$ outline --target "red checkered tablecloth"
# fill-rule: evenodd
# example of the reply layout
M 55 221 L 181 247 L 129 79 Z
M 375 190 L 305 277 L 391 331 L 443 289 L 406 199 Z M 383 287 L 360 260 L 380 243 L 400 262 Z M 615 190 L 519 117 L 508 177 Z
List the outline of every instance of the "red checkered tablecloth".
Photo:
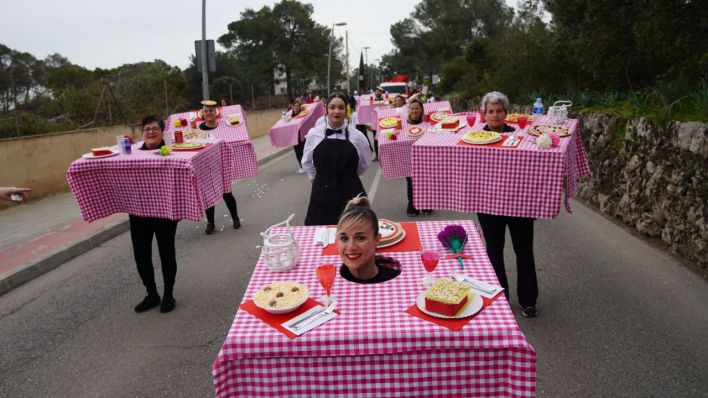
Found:
M 371 125 L 372 129 L 375 129 L 375 121 L 373 112 L 378 108 L 383 107 L 389 107 L 388 98 L 385 103 L 372 103 L 372 99 L 375 95 L 362 95 L 357 98 L 357 118 L 359 124 L 367 125 Z M 388 97 L 392 99 L 394 97 L 390 96 Z
M 231 181 L 236 180 L 250 178 L 258 175 L 258 170 L 256 154 L 248 134 L 247 125 L 246 114 L 240 105 L 234 105 L 219 108 L 220 116 L 217 120 L 219 125 L 216 129 L 207 131 L 215 138 L 223 140 L 226 145 L 222 146 L 224 165 L 224 186 L 225 192 L 231 192 Z M 166 121 L 165 134 L 173 134 L 176 129 L 173 124 L 174 120 L 183 118 L 188 119 L 191 112 L 187 112 L 171 115 Z M 240 113 L 242 122 L 238 125 L 232 126 L 226 123 L 228 115 Z M 181 128 L 179 129 L 185 130 L 188 128 Z
M 320 117 L 322 117 L 325 113 L 324 105 L 320 101 L 310 104 L 302 104 L 309 111 L 303 118 L 293 117 L 289 120 L 282 119 L 278 120 L 270 130 L 269 135 L 271 141 L 271 145 L 275 147 L 284 147 L 293 146 L 298 144 L 298 139 L 302 140 Z
M 384 118 L 394 116 L 399 116 L 402 121 L 402 130 L 396 130 L 397 136 L 396 140 L 388 140 L 385 135 L 381 134 L 377 131 L 377 138 L 379 142 L 379 158 L 383 173 L 384 178 L 391 179 L 407 177 L 411 177 L 411 148 L 414 142 L 422 137 L 412 138 L 404 133 L 413 125 L 409 125 L 407 121 L 408 116 L 407 107 L 402 108 L 377 108 L 374 113 L 377 126 L 379 120 Z M 440 102 L 424 103 L 424 114 L 428 115 L 434 112 L 442 110 L 447 110 L 451 111 L 451 104 L 447 101 L 438 101 Z M 422 124 L 417 126 L 429 130 L 431 126 L 427 121 Z
M 402 272 L 397 278 L 381 284 L 367 285 L 348 282 L 337 275 L 332 292 L 337 297 L 340 316 L 292 340 L 243 310 L 239 310 L 212 368 L 216 397 L 269 397 L 276 396 L 299 397 L 378 397 L 393 396 L 426 397 L 522 397 L 535 395 L 536 354 L 521 332 L 503 295 L 493 302 L 459 331 L 455 332 L 404 312 L 424 289 L 419 282 L 426 273 L 418 252 L 399 252 L 388 254 L 401 262 Z M 294 227 L 294 232 L 301 251 L 298 266 L 289 272 L 277 273 L 268 271 L 262 257 L 258 261 L 242 302 L 249 300 L 261 286 L 277 281 L 292 280 L 308 285 L 313 298 L 325 294 L 316 279 L 315 266 L 328 263 L 340 265 L 339 256 L 321 256 L 322 247 L 313 245 L 315 227 Z M 462 224 L 468 232 L 469 238 L 464 253 L 474 256 L 474 260 L 465 260 L 466 272 L 488 283 L 498 283 L 477 229 L 472 221 L 436 221 L 418 223 L 422 246 L 426 248 L 442 247 L 437 241 L 436 234 L 450 223 Z M 432 276 L 447 276 L 460 270 L 457 261 L 442 259 Z
M 152 151 L 140 151 L 141 142 L 132 145 L 132 154 L 96 159 L 78 159 L 71 164 L 67 172 L 67 180 L 80 208 L 83 218 L 89 222 L 121 212 L 144 217 L 154 217 L 176 220 L 187 219 L 199 222 L 205 209 L 215 204 L 224 194 L 223 184 L 222 141 L 217 141 L 200 151 L 179 152 L 174 151 L 172 155 L 166 156 L 157 155 Z
M 573 213 L 568 200 L 576 194 L 578 178 L 590 173 L 578 126 L 578 120 L 569 119 L 563 124 L 573 132 L 572 137 L 562 138 L 559 147 L 541 151 L 535 144 L 535 137 L 519 133 L 526 136 L 517 149 L 511 149 L 480 146 L 457 145 L 461 137 L 472 128 L 467 127 L 454 134 L 428 134 L 412 145 L 412 160 L 413 194 L 415 207 L 466 212 L 479 212 L 498 215 L 551 219 L 557 216 L 563 200 L 568 213 Z M 533 124 L 548 124 L 548 119 L 542 115 Z M 485 125 L 479 122 L 472 129 L 480 130 Z

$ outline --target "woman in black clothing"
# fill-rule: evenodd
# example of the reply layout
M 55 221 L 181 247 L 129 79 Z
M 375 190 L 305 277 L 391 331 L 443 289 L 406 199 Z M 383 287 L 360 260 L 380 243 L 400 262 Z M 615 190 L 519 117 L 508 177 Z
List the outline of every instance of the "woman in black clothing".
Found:
M 302 160 L 305 140 L 300 136 L 300 132 L 298 130 L 298 144 L 293 147 L 297 160 L 299 165 L 298 174 L 303 174 L 304 170 L 302 167 Z M 300 98 L 297 98 L 292 102 L 291 107 L 286 116 L 289 120 L 299 115 L 304 108 L 302 106 L 304 101 Z
M 415 97 L 410 100 L 408 107 L 408 115 L 407 122 L 411 125 L 418 125 L 423 123 L 425 119 L 423 102 L 416 97 Z M 410 217 L 418 216 L 421 210 L 417 210 L 413 205 L 413 196 L 412 177 L 406 177 L 407 189 L 407 197 L 408 201 L 407 210 L 407 215 Z M 423 214 L 428 215 L 432 214 L 433 210 L 423 210 Z
M 509 288 L 505 270 L 503 254 L 506 228 L 508 225 L 517 262 L 517 295 L 524 317 L 537 317 L 536 301 L 538 296 L 538 288 L 533 250 L 533 232 L 534 218 L 516 217 L 478 213 L 478 217 L 485 241 L 487 253 L 506 296 L 509 300 Z M 504 94 L 497 92 L 489 92 L 483 98 L 481 106 L 487 123 L 483 130 L 501 132 L 515 131 L 512 127 L 505 124 L 509 101 Z
M 147 296 L 135 307 L 135 311 L 140 313 L 159 305 L 162 313 L 173 311 L 175 305 L 175 300 L 173 296 L 173 287 L 175 282 L 177 267 L 175 256 L 175 237 L 178 220 L 173 220 L 151 217 L 145 217 L 129 214 L 131 240 L 138 272 L 147 291 Z M 155 150 L 164 145 L 163 137 L 164 121 L 156 115 L 146 117 L 142 121 L 142 134 L 143 144 L 139 150 Z M 164 285 L 164 292 L 161 300 L 157 291 L 152 260 L 152 243 L 153 235 L 156 236 L 161 263 Z
M 325 123 L 318 123 L 307 133 L 303 157 L 303 166 L 313 184 L 306 218 L 305 225 L 332 225 L 337 223 L 347 202 L 358 195 L 365 192 L 359 176 L 367 170 L 371 161 L 371 154 L 366 137 L 355 129 L 349 127 L 346 117 L 346 97 L 341 93 L 334 93 L 327 99 Z
M 205 120 L 199 125 L 199 129 L 207 131 L 212 130 L 218 127 L 216 105 L 216 101 L 205 100 L 201 102 L 202 104 L 202 118 Z M 237 202 L 232 192 L 227 192 L 223 194 L 223 199 L 232 217 L 234 229 L 239 229 L 241 225 L 237 210 Z M 205 210 L 205 212 L 207 219 L 207 227 L 205 231 L 208 235 L 212 234 L 216 231 L 215 220 L 215 205 Z
M 401 270 L 400 264 L 392 258 L 375 255 L 376 249 L 380 241 L 380 236 L 378 230 L 378 219 L 367 198 L 358 196 L 348 203 L 339 221 L 337 228 L 337 239 L 339 255 L 343 262 L 340 268 L 340 274 L 344 279 L 358 283 L 368 284 L 385 282 L 394 278 L 400 274 Z

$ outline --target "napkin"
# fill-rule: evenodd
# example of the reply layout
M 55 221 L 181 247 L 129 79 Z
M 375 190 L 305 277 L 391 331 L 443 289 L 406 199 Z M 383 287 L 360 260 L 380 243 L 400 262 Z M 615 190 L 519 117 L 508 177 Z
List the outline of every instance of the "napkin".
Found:
M 314 312 L 321 311 L 323 308 L 323 306 L 319 305 L 312 308 L 300 315 L 285 322 L 281 325 L 284 329 L 293 334 L 299 336 L 325 323 L 339 315 L 338 310 L 326 315 L 318 315 L 316 319 L 311 322 L 304 328 L 295 329 L 289 326 L 298 322 L 299 320 L 307 317 Z
M 467 284 L 469 284 L 474 292 L 479 295 L 486 298 L 491 299 L 495 297 L 504 290 L 501 286 L 489 284 L 481 281 L 470 276 L 461 274 L 457 274 L 453 276 L 457 280 L 463 277 L 465 279 L 460 282 L 471 282 Z M 476 289 L 475 289 L 474 285 L 483 289 L 490 289 L 491 293 Z
M 503 142 L 502 146 L 507 147 L 513 147 L 517 145 L 521 142 L 521 139 L 511 135 Z
M 336 237 L 336 228 L 321 227 L 316 229 L 314 237 L 314 245 L 321 244 L 323 245 L 323 248 L 328 246 L 330 244 L 334 244 Z

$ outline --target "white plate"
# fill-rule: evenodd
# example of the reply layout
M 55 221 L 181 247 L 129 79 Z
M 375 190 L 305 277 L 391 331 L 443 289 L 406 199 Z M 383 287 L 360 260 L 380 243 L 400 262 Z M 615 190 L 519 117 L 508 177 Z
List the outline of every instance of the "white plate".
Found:
M 404 230 L 402 227 L 402 233 L 399 238 L 394 241 L 388 242 L 390 243 L 382 244 L 378 245 L 377 248 L 384 248 L 392 246 L 400 242 L 405 238 L 406 234 L 405 228 Z
M 465 142 L 469 144 L 476 145 L 485 145 L 495 143 L 499 141 L 504 137 L 500 136 L 496 139 L 492 141 L 484 142 L 475 142 L 469 141 L 465 139 L 465 135 L 464 137 L 463 135 L 462 140 Z
M 482 298 L 479 294 L 472 292 L 474 296 L 472 300 L 468 302 L 464 308 L 454 316 L 449 316 L 426 310 L 425 305 L 425 291 L 421 292 L 417 298 L 416 303 L 417 307 L 424 313 L 431 316 L 440 318 L 449 319 L 454 319 L 465 318 L 477 314 L 481 310 L 483 306 L 483 302 Z
M 114 151 L 110 154 L 95 156 L 90 152 L 82 155 L 82 158 L 90 159 L 94 159 L 110 157 L 115 156 L 119 154 L 119 152 L 115 151 Z

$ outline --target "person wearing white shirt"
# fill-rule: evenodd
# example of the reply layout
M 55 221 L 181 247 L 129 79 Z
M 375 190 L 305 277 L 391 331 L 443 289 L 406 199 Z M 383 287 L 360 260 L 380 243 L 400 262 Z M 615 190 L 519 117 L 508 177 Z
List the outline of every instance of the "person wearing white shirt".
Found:
M 326 114 L 307 134 L 303 156 L 302 165 L 312 183 L 311 196 L 304 225 L 336 225 L 348 201 L 360 194 L 366 194 L 359 177 L 368 169 L 371 163 L 371 154 L 367 138 L 358 130 L 350 126 L 346 118 L 346 96 L 341 93 L 334 93 L 326 100 Z

